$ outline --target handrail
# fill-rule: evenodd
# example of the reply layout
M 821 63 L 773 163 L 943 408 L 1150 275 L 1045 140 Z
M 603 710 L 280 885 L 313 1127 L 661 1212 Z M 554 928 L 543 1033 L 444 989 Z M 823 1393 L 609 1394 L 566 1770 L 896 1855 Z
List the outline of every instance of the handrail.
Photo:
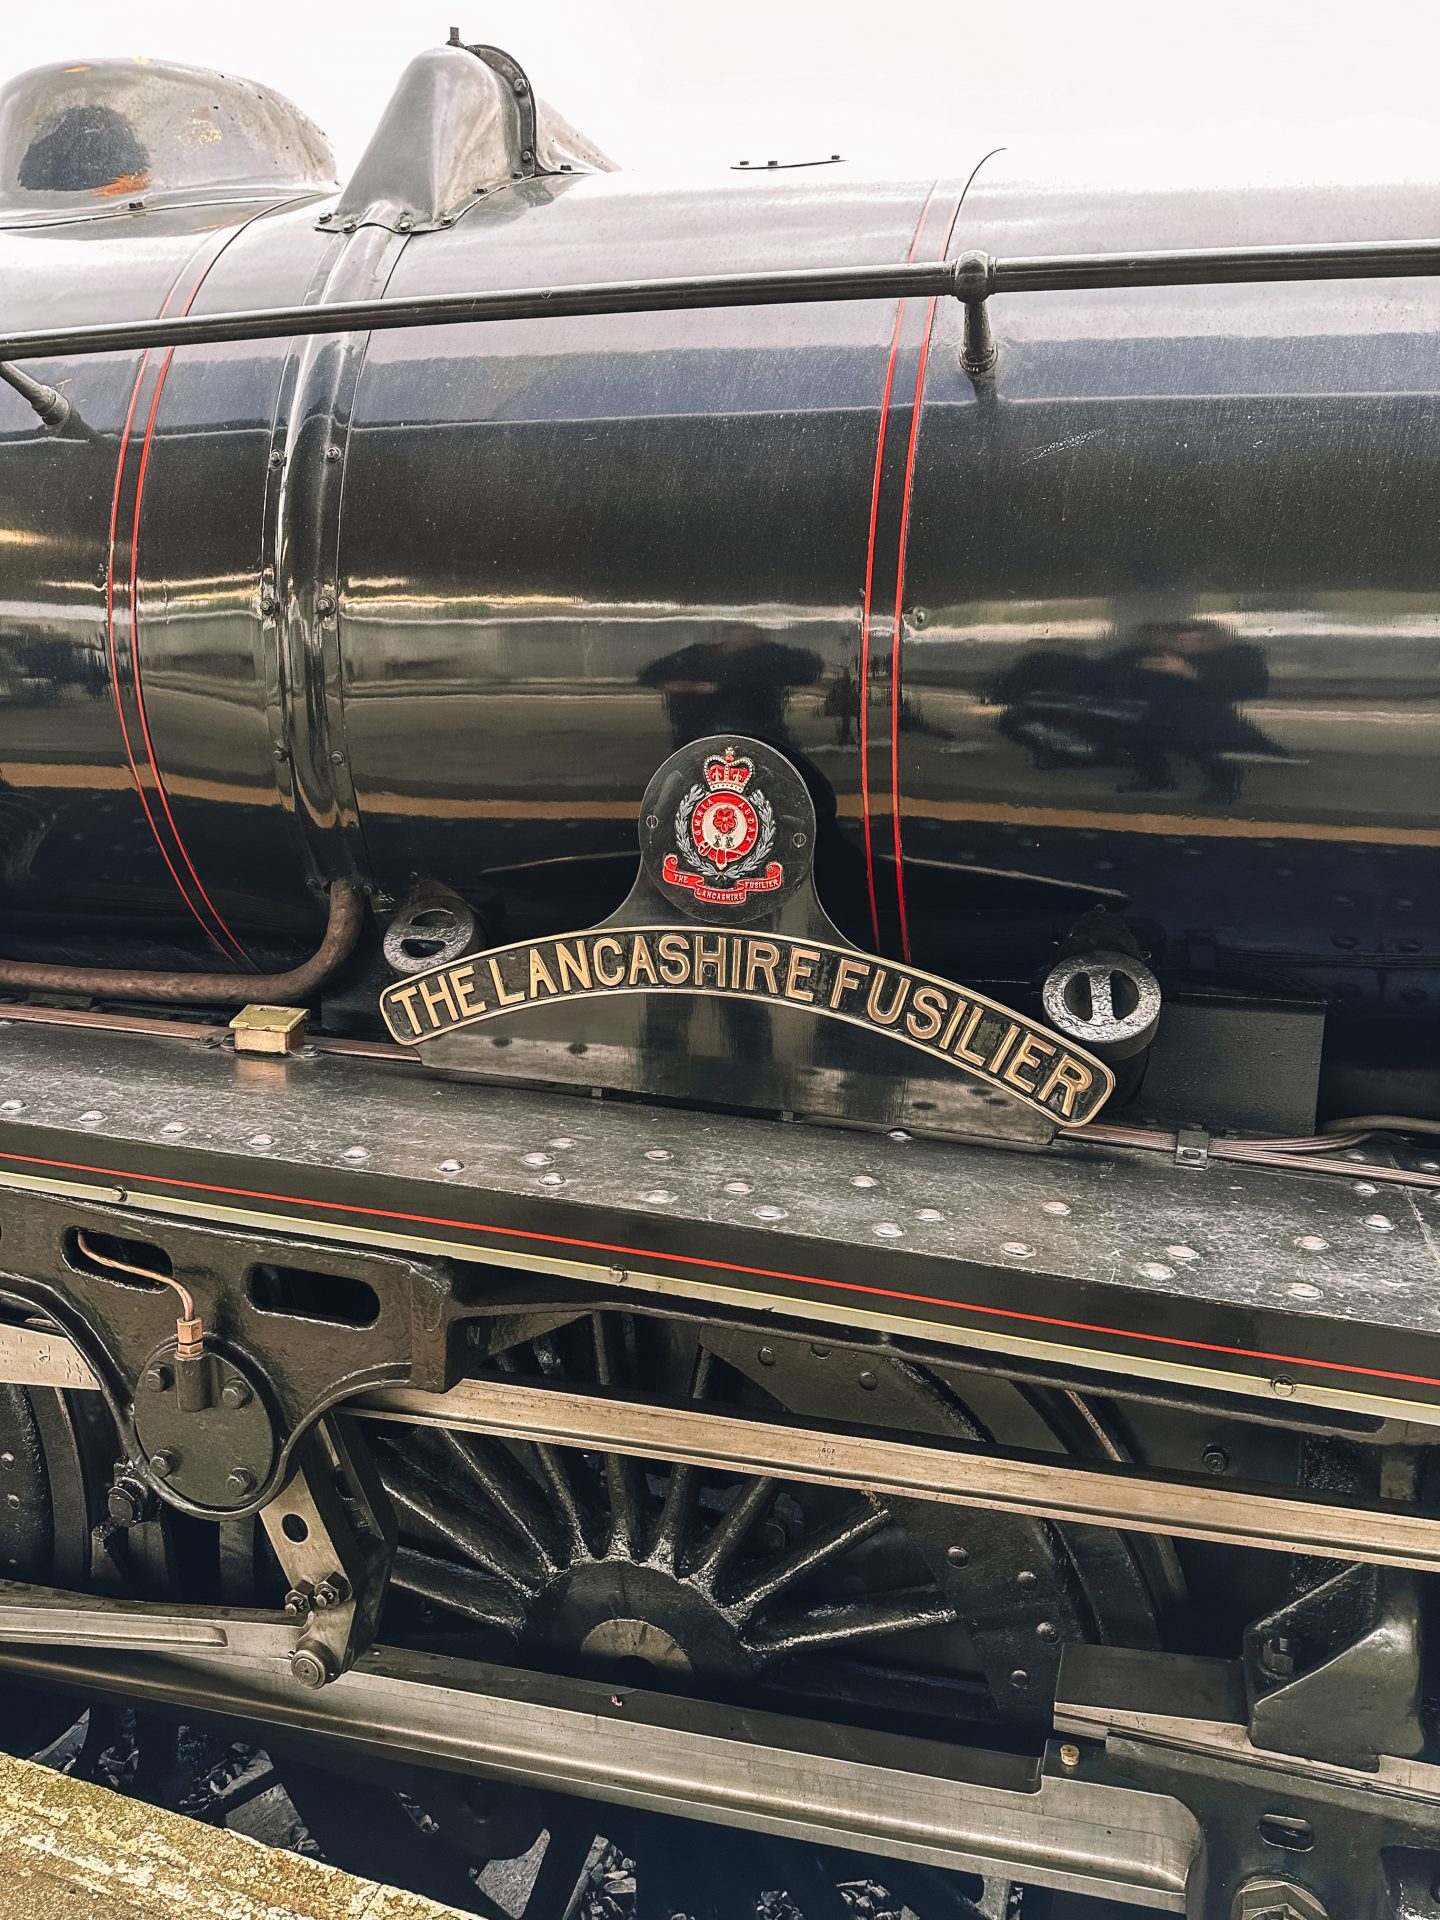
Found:
M 0 335 L 0 362 L 358 331 L 548 318 L 916 297 L 954 297 L 966 306 L 965 366 L 973 373 L 994 362 L 985 359 L 986 303 L 995 294 L 1131 287 L 1259 283 L 1283 281 L 1440 276 L 1440 240 L 997 258 L 972 250 L 951 261 L 712 274 L 363 300 L 51 328 Z

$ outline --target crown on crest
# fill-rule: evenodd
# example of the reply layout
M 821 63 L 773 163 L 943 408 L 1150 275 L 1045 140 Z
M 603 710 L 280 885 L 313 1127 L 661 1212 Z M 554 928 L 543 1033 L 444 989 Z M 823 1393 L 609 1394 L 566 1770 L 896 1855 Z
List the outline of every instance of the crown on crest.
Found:
M 747 758 L 736 756 L 733 747 L 726 747 L 723 756 L 712 756 L 705 761 L 703 768 L 705 779 L 712 790 L 742 793 L 754 773 L 754 762 Z

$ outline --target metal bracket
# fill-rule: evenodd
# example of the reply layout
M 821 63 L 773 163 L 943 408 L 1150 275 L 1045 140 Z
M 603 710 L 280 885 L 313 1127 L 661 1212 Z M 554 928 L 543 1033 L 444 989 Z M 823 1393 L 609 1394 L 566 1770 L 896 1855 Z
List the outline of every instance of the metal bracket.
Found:
M 994 259 L 985 252 L 970 251 L 959 256 L 955 266 L 954 292 L 963 304 L 964 322 L 961 356 L 962 369 L 973 378 L 987 374 L 995 367 L 998 351 L 989 319 L 988 300 L 994 289 Z
M 1203 1171 L 1208 1164 L 1210 1156 L 1211 1135 L 1199 1127 L 1180 1127 L 1176 1133 L 1175 1165 Z
M 262 1510 L 260 1518 L 289 1584 L 285 1609 L 301 1631 L 289 1661 L 292 1677 L 309 1688 L 323 1687 L 349 1668 L 375 1637 L 394 1552 L 396 1531 L 392 1509 L 365 1452 L 341 1418 L 332 1415 L 321 1421 L 297 1451 L 295 1471 L 280 1495 Z

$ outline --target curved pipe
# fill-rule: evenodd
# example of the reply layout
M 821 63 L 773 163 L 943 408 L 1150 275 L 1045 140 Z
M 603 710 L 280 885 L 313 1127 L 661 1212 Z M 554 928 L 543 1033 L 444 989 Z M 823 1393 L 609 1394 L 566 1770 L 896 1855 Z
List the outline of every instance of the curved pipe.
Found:
M 330 885 L 328 922 L 322 941 L 312 956 L 300 965 L 280 974 L 205 974 L 174 971 L 91 968 L 0 960 L 0 988 L 71 993 L 100 997 L 157 1001 L 173 1004 L 215 1004 L 281 1003 L 304 999 L 325 982 L 355 948 L 363 921 L 364 897 L 348 882 L 335 881 Z

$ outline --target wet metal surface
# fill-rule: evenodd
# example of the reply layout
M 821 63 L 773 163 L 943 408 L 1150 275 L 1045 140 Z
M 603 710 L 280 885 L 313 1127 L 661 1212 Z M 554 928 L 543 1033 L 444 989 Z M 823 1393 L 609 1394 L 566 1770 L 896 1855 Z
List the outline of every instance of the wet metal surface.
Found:
M 1042 1154 L 1017 1154 L 887 1133 L 866 1134 L 444 1081 L 406 1064 L 305 1053 L 282 1060 L 245 1060 L 211 1044 L 18 1025 L 0 1029 L 0 1169 L 8 1183 L 53 1182 L 160 1210 L 255 1218 L 378 1244 L 442 1247 L 488 1261 L 715 1299 L 733 1296 L 857 1324 L 920 1324 L 949 1338 L 1023 1349 L 1041 1343 L 1106 1365 L 1181 1376 L 1208 1369 L 1263 1397 L 1440 1403 L 1440 1202 L 1434 1193 L 1366 1181 L 1366 1160 L 1337 1156 L 1336 1174 L 1282 1173 L 1214 1160 L 1200 1172 L 1168 1158 L 1070 1142 Z

